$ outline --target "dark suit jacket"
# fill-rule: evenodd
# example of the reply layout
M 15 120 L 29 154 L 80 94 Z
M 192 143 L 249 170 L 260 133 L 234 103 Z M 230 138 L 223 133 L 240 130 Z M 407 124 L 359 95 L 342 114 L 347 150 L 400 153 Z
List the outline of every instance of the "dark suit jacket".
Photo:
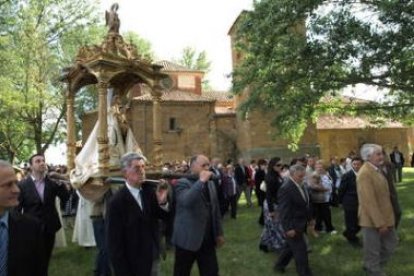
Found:
M 309 197 L 307 194 L 306 189 L 304 189 L 307 200 L 304 200 L 298 188 L 290 178 L 280 187 L 278 194 L 278 208 L 280 220 L 284 231 L 294 230 L 298 233 L 305 233 L 307 224 L 311 217 L 311 213 L 309 201 Z
M 235 178 L 236 182 L 239 186 L 248 183 L 248 169 L 245 165 L 244 168 L 244 173 L 242 168 L 238 163 L 235 167 Z
M 18 213 L 10 212 L 9 215 L 9 237 L 8 260 L 8 275 L 13 276 L 45 276 L 46 266 L 44 254 L 42 230 L 40 221 L 32 217 L 26 216 Z
M 19 204 L 17 208 L 18 211 L 35 217 L 39 219 L 43 223 L 44 231 L 51 234 L 57 232 L 61 227 L 61 225 L 56 208 L 55 201 L 56 197 L 59 197 L 62 202 L 66 202 L 70 195 L 65 186 L 59 185 L 47 176 L 45 178 L 44 201 L 42 202 L 38 194 L 34 183 L 30 175 L 18 184 L 20 189 Z
M 357 210 L 358 208 L 358 198 L 356 182 L 356 176 L 353 170 L 346 172 L 342 177 L 338 191 L 339 204 L 340 203 L 341 203 L 344 209 L 351 210 Z
M 144 183 L 142 187 L 143 191 L 142 196 L 143 212 L 133 196 L 126 186 L 120 189 L 111 199 L 107 207 L 106 220 L 106 237 L 108 248 L 109 256 L 114 272 L 116 276 L 150 276 L 152 265 L 154 258 L 159 257 L 159 229 L 158 218 L 166 218 L 169 214 L 161 209 L 158 204 L 154 189 L 150 183 Z
M 405 161 L 404 157 L 402 153 L 398 151 L 399 152 L 394 153 L 396 152 L 391 152 L 390 155 L 390 159 L 392 163 L 396 165 L 400 165 L 403 166 Z M 395 153 L 396 154 L 400 156 L 401 163 L 396 163 L 395 157 Z

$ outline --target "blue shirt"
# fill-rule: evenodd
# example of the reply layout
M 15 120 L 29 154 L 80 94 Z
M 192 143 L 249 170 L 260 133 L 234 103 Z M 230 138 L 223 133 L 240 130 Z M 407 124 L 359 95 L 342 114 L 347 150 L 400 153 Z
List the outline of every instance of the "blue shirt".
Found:
M 9 226 L 8 225 L 9 211 L 5 211 L 5 212 L 0 218 L 0 222 L 3 222 L 8 230 Z
M 9 215 L 9 211 L 5 211 L 5 212 L 0 218 L 0 227 L 2 228 L 4 227 L 1 225 L 5 225 L 6 231 L 5 236 L 2 235 L 1 239 L 5 239 L 5 241 L 3 240 L 0 241 L 0 246 L 1 244 L 0 250 L 5 250 L 5 252 L 0 252 L 1 253 L 5 253 L 5 255 L 0 255 L 0 256 L 2 260 L 0 264 L 0 274 L 5 275 L 7 275 L 7 260 L 8 254 L 7 250 L 8 246 L 8 230 L 9 226 L 8 221 Z M 7 241 L 6 242 L 6 243 L 3 242 Z

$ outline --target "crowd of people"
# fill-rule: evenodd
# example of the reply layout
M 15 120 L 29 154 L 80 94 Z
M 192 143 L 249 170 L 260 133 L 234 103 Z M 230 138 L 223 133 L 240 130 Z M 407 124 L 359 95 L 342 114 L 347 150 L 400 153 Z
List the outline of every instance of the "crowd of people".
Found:
M 98 249 L 94 271 L 96 276 L 115 275 L 160 275 L 160 258 L 165 250 L 173 247 L 175 253 L 174 276 L 189 276 L 193 265 L 196 261 L 201 275 L 219 275 L 219 267 L 215 249 L 225 244 L 222 218 L 228 213 L 231 219 L 237 219 L 237 210 L 242 193 L 249 208 L 253 206 L 252 195 L 256 196 L 260 211 L 257 222 L 263 226 L 258 248 L 264 252 L 278 252 L 278 258 L 274 265 L 275 273 L 282 273 L 293 257 L 298 275 L 313 275 L 308 260 L 308 252 L 312 251 L 307 235 L 318 237 L 323 234 L 336 235 L 337 231 L 332 221 L 331 208 L 343 206 L 345 230 L 342 234 L 351 245 L 363 250 L 363 267 L 368 275 L 383 275 L 383 268 L 397 244 L 396 231 L 402 215 L 394 183 L 402 181 L 401 169 L 404 165 L 404 158 L 397 148 L 388 156 L 378 144 L 364 144 L 358 155 L 353 151 L 345 158 L 332 157 L 328 163 L 310 155 L 294 159 L 288 164 L 283 163 L 280 157 L 247 162 L 242 157 L 234 163 L 231 159 L 224 162 L 217 158 L 210 159 L 202 154 L 195 155 L 187 162 L 166 163 L 162 170 L 164 178 L 158 181 L 146 179 L 145 166 L 146 158 L 140 154 L 130 153 L 123 156 L 120 161 L 124 184 L 108 191 L 98 204 L 100 212 L 96 213 L 96 201 L 82 216 L 87 218 L 90 230 L 89 235 Z M 15 170 L 8 162 L 0 160 L 0 275 L 47 275 L 50 261 L 57 233 L 61 227 L 60 209 L 67 215 L 73 214 L 74 206 L 79 195 L 78 216 L 88 202 L 72 189 L 63 166 L 48 168 L 43 154 L 35 154 L 30 158 L 26 176 L 23 170 Z M 57 206 L 55 198 L 60 198 L 61 206 Z M 362 231 L 362 240 L 356 235 Z M 18 265 L 23 261 L 25 266 Z

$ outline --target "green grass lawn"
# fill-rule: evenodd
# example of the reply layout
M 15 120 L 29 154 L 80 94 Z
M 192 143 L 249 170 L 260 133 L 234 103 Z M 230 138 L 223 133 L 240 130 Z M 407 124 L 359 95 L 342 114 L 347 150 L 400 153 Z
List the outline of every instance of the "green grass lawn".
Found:
M 259 211 L 258 207 L 248 208 L 241 200 L 237 220 L 230 220 L 227 216 L 224 220 L 224 225 L 226 244 L 218 252 L 220 274 L 226 276 L 254 276 L 273 275 L 272 266 L 278 255 L 271 253 L 263 253 L 258 249 L 258 245 L 261 229 L 257 222 Z M 361 249 L 356 249 L 347 244 L 341 234 L 344 228 L 342 208 L 333 208 L 333 215 L 334 225 L 338 231 L 338 235 L 332 236 L 325 234 L 310 240 L 313 251 L 309 256 L 311 267 L 315 276 L 346 275 L 354 276 L 363 275 L 361 260 L 362 256 Z M 399 200 L 403 210 L 403 218 L 398 232 L 400 237 L 401 241 L 396 251 L 386 269 L 388 275 L 397 276 L 414 275 L 413 251 L 414 247 L 414 169 L 405 169 L 404 182 L 398 185 Z M 83 249 L 71 243 L 67 248 L 55 249 L 51 262 L 49 275 L 54 276 L 75 276 L 92 275 L 94 263 L 95 249 Z M 172 270 L 174 258 L 173 252 L 169 252 L 165 261 L 162 262 L 162 275 L 168 276 L 172 274 Z M 293 260 L 284 275 L 296 275 Z M 193 269 L 193 275 L 198 275 L 196 264 Z M 72 234 L 68 233 L 68 239 Z

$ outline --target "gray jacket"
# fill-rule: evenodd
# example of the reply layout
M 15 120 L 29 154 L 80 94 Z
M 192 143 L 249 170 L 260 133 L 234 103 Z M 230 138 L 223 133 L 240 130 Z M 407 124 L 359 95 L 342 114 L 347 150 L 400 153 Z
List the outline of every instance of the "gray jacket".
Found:
M 172 238 L 172 243 L 184 249 L 195 252 L 200 248 L 204 238 L 206 229 L 206 225 L 208 221 L 209 211 L 211 214 L 211 223 L 212 225 L 213 237 L 216 238 L 223 235 L 220 211 L 217 197 L 217 193 L 213 182 L 204 183 L 198 180 L 198 177 L 194 176 L 194 178 L 180 178 L 176 187 L 176 211 L 174 223 L 174 230 Z M 209 205 L 203 193 L 203 189 L 204 185 L 208 185 L 209 194 L 211 203 Z

